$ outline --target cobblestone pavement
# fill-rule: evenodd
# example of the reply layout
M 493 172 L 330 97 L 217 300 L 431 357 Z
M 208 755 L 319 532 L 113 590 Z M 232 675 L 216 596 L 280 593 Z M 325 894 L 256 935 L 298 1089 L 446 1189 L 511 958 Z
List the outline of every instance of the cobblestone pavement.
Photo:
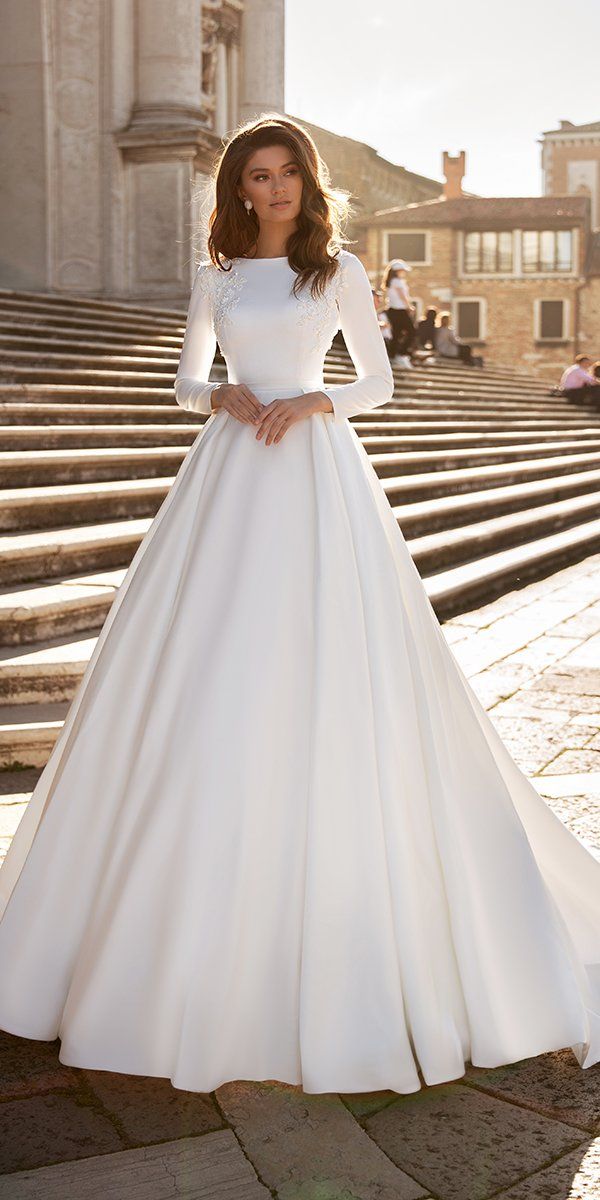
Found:
M 600 1064 L 582 1071 L 570 1048 L 496 1069 L 468 1068 L 460 1079 L 401 1097 L 392 1092 L 346 1095 L 304 1095 L 299 1088 L 279 1083 L 234 1082 L 206 1095 L 175 1090 L 169 1081 L 69 1068 L 58 1063 L 59 1043 L 32 1042 L 0 1032 L 0 1200 L 158 1199 L 257 1200 L 271 1196 L 289 1200 L 475 1200 L 600 1200 Z M 445 636 L 518 763 L 569 828 L 600 853 L 600 554 L 444 624 Z M 6 849 L 39 771 L 0 776 L 0 835 Z

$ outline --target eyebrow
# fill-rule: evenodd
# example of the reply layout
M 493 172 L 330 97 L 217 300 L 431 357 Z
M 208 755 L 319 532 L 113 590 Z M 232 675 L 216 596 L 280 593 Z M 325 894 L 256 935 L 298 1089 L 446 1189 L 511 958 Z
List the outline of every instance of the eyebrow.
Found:
M 266 171 L 271 168 L 256 166 L 258 167 L 251 168 L 251 172 L 254 171 Z M 290 162 L 283 164 L 283 168 L 284 168 L 290 165 L 296 165 L 295 160 L 291 160 Z

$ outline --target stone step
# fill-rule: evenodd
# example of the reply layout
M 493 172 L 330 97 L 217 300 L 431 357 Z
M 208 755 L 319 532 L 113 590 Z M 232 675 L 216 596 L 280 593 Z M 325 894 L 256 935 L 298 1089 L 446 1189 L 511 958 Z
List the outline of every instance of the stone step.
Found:
M 427 483 L 436 477 L 440 484 L 454 486 L 460 476 L 462 490 L 487 473 L 493 481 L 496 474 L 517 478 L 522 473 L 531 479 L 554 473 L 561 474 L 572 469 L 592 469 L 598 464 L 598 453 L 589 449 L 590 443 L 567 442 L 532 447 L 528 445 L 495 450 L 409 452 L 398 455 L 371 455 L 372 463 L 391 490 L 408 476 L 410 486 L 418 486 L 418 477 L 426 477 Z M 175 474 L 188 451 L 185 447 L 124 447 L 60 450 L 0 451 L 0 488 L 41 486 L 51 484 L 150 477 Z M 397 477 L 399 468 L 403 478 Z
M 166 347 L 163 353 L 144 353 L 143 348 L 128 347 L 96 354 L 57 353 L 38 350 L 30 352 L 16 351 L 0 353 L 0 378 L 7 382 L 23 383 L 48 382 L 74 382 L 91 383 L 110 380 L 111 372 L 118 378 L 140 375 L 143 382 L 149 372 L 166 373 L 174 378 L 181 349 L 180 345 L 172 349 Z M 572 403 L 562 397 L 519 387 L 511 388 L 499 382 L 447 383 L 439 378 L 419 381 L 398 376 L 395 380 L 396 394 L 413 398 L 466 399 L 479 402 L 548 405 L 566 405 Z M 332 382 L 346 382 L 356 377 L 354 371 L 326 360 L 325 372 Z M 217 366 L 225 365 L 217 358 Z
M 39 365 L 34 367 L 3 366 L 0 381 L 4 394 L 2 398 L 19 398 L 18 389 L 25 385 L 38 390 L 36 398 L 42 399 L 44 394 L 54 400 L 57 393 L 48 390 L 49 384 L 68 386 L 72 399 L 83 386 L 90 397 L 96 388 L 106 395 L 114 388 L 116 398 L 146 403 L 159 391 L 172 400 L 176 370 L 174 362 L 167 370 L 167 364 L 160 366 L 153 360 L 138 360 L 134 368 L 132 360 L 123 360 L 123 367 L 107 365 L 112 361 L 106 358 L 102 367 L 94 366 L 61 370 L 50 366 Z M 557 397 L 540 398 L 485 396 L 480 393 L 457 393 L 453 396 L 441 390 L 407 389 L 403 392 L 397 388 L 395 395 L 396 403 L 413 408 L 428 408 L 436 402 L 447 411 L 471 412 L 478 417 L 491 413 L 520 413 L 543 417 L 573 414 L 573 405 Z M 325 386 L 331 387 L 348 383 L 353 379 L 325 372 Z M 395 404 L 391 401 L 379 411 L 389 411 Z M 208 376 L 214 379 L 225 379 L 221 374 Z
M 129 358 L 173 359 L 178 357 L 182 347 L 184 327 L 176 334 L 157 334 L 151 326 L 149 338 L 143 331 L 137 336 L 130 332 L 105 331 L 100 337 L 97 330 L 91 329 L 86 333 L 77 329 L 65 330 L 64 326 L 29 326 L 5 321 L 0 336 L 0 364 L 13 362 L 22 364 L 39 360 L 41 355 L 51 365 L 56 365 L 64 359 L 65 365 L 92 365 L 95 360 L 113 356 Z M 393 368 L 394 375 L 401 387 L 418 390 L 433 386 L 441 387 L 449 394 L 467 389 L 486 395 L 548 395 L 548 385 L 528 382 L 525 389 L 522 381 L 511 381 L 486 373 L 484 378 L 480 373 L 457 376 L 430 370 L 413 369 L 410 373 Z M 330 353 L 326 359 L 331 369 L 354 375 L 354 368 L 349 355 L 345 358 Z
M 586 459 L 594 458 L 599 462 L 600 441 L 593 438 L 587 440 L 567 439 L 551 442 L 535 442 L 506 446 L 474 446 L 467 448 L 428 449 L 422 452 L 408 450 L 397 453 L 370 453 L 371 462 L 380 477 L 394 476 L 400 469 L 404 474 L 419 472 L 426 469 L 451 470 L 460 467 L 516 462 L 525 458 L 529 460 L 546 459 L 555 456 L 582 454 Z
M 185 424 L 163 422 L 159 424 L 130 424 L 126 425 L 76 424 L 71 426 L 59 425 L 55 427 L 17 426 L 0 426 L 0 451 L 116 447 L 132 447 L 189 446 L 199 434 L 199 423 Z
M 122 479 L 113 481 L 11 488 L 0 491 L 0 530 L 7 532 L 48 529 L 63 526 L 125 520 L 155 515 L 173 482 L 174 476 L 164 476 L 151 479 Z M 403 527 L 405 522 L 418 533 L 445 526 L 463 523 L 466 510 L 478 514 L 496 515 L 596 490 L 600 482 L 600 470 L 588 469 L 584 471 L 573 471 L 560 475 L 477 491 L 472 490 L 397 506 L 395 512 Z
M 561 398 L 549 393 L 549 388 L 526 388 L 519 384 L 511 385 L 499 380 L 483 379 L 479 373 L 468 380 L 456 380 L 448 381 L 439 375 L 417 378 L 415 372 L 402 374 L 394 371 L 394 378 L 397 390 L 402 393 L 428 394 L 432 392 L 450 397 L 466 395 L 472 395 L 484 398 L 494 398 L 499 397 L 522 401 L 534 399 L 541 403 L 547 399 L 554 400 Z M 344 373 L 350 373 L 350 368 L 346 368 Z
M 180 345 L 186 318 L 186 311 L 163 310 L 164 334 L 157 324 L 157 318 L 151 315 L 152 310 L 125 306 L 119 321 L 111 321 L 104 316 L 99 318 L 100 327 L 104 322 L 108 335 L 119 340 L 128 335 L 123 331 L 137 332 L 143 328 L 149 330 L 155 339 L 172 337 L 171 330 L 175 331 L 175 345 Z M 69 299 L 67 311 L 62 307 L 62 316 L 58 315 L 57 307 L 44 303 L 38 306 L 39 312 L 30 316 L 30 324 L 35 333 L 36 323 L 46 321 L 46 327 L 65 330 L 65 322 L 69 322 L 75 332 L 88 321 L 87 330 L 93 333 L 98 332 L 98 323 L 90 324 L 89 312 L 99 312 L 95 307 L 76 302 L 75 307 Z M 458 381 L 469 387 L 474 375 L 474 371 L 439 359 L 434 367 L 416 367 L 412 372 L 394 370 L 399 380 L 413 380 L 413 384 L 423 378 L 429 379 L 433 376 L 443 377 L 448 384 Z M 486 381 L 493 384 L 502 380 L 506 389 L 526 386 L 530 395 L 536 391 L 546 394 L 549 388 L 545 381 L 520 371 L 492 364 L 485 371 Z M 353 370 L 349 356 L 342 346 L 336 344 L 327 356 L 333 361 L 338 361 Z M 17 307 L 2 309 L 1 299 L 0 306 L 6 324 L 11 321 L 9 315 L 13 314 L 13 329 L 17 318 L 22 324 L 26 314 Z M 89 314 L 82 317 L 81 312 Z
M 584 454 L 533 460 L 524 460 L 511 464 L 494 464 L 442 471 L 425 471 L 420 474 L 407 474 L 400 476 L 382 478 L 382 484 L 391 504 L 404 503 L 492 488 L 501 485 L 518 484 L 526 481 L 548 479 L 578 471 L 595 470 L 598 464 L 598 454 Z
M 598 498 L 596 494 L 537 508 L 424 537 L 410 538 L 406 522 L 399 518 L 409 549 L 422 577 L 426 578 L 454 566 L 482 559 L 484 554 L 509 548 L 517 548 L 530 540 L 532 530 L 537 539 L 584 522 L 598 515 Z M 0 692 L 10 704 L 52 703 L 71 699 L 95 646 L 96 636 L 73 638 L 66 635 L 35 644 L 0 649 Z
M 25 351 L 15 350 L 8 351 L 0 348 L 0 373 L 4 376 L 9 376 L 16 368 L 36 371 L 40 365 L 50 373 L 60 370 L 72 370 L 76 372 L 84 370 L 124 369 L 145 372 L 148 368 L 175 374 L 180 348 L 171 350 L 162 355 L 152 352 L 144 353 L 142 349 L 118 347 L 116 351 L 102 350 L 99 344 L 94 352 L 69 352 L 43 351 L 35 349 Z
M 127 406 L 134 415 L 138 405 L 146 406 L 151 403 L 172 406 L 176 403 L 172 386 L 150 387 L 145 389 L 121 387 L 113 384 L 89 385 L 76 385 L 71 382 L 63 383 L 53 383 L 17 384 L 0 380 L 0 403 L 7 405 L 14 403 L 34 402 L 38 404 L 53 403 L 65 401 L 82 407 L 90 403 L 109 407 L 116 403 Z M 223 372 L 212 374 L 209 378 L 213 382 L 224 381 Z M 195 414 L 187 412 L 188 420 Z
M 0 706 L 0 770 L 17 770 L 23 767 L 43 766 L 47 761 L 58 737 L 68 710 L 69 705 L 65 702 L 57 704 L 40 704 L 12 706 Z
M 423 361 L 409 369 L 392 366 L 393 373 L 399 376 L 417 379 L 439 377 L 449 382 L 458 380 L 468 382 L 475 378 L 501 381 L 507 386 L 513 385 L 547 392 L 549 388 L 547 380 L 526 371 L 521 371 L 497 364 L 487 363 L 483 371 L 464 366 L 455 360 L 437 358 L 434 364 L 428 365 Z M 327 356 L 352 368 L 352 359 L 342 343 L 334 343 Z
M 173 339 L 180 344 L 185 330 L 185 314 L 172 318 L 162 318 L 144 317 L 141 312 L 132 316 L 98 315 L 83 309 L 82 313 L 73 312 L 66 315 L 48 308 L 31 309 L 24 313 L 17 307 L 7 307 L 0 300 L 0 319 L 3 329 L 29 332 L 33 335 L 39 332 L 42 337 L 54 333 L 66 338 L 70 336 L 82 338 L 95 337 L 119 341 L 140 338 L 156 340 L 160 343 L 161 339 Z
M 488 601 L 523 582 L 541 578 L 598 550 L 600 546 L 600 519 L 596 519 L 514 548 L 499 551 L 472 562 L 430 575 L 426 580 L 428 595 L 439 618 L 444 619 Z
M 7 362 L 24 363 L 42 360 L 56 365 L 64 359 L 67 364 L 72 360 L 92 365 L 98 360 L 103 361 L 106 356 L 118 356 L 134 361 L 139 357 L 152 359 L 157 361 L 178 359 L 182 347 L 183 337 L 171 338 L 168 345 L 161 345 L 158 340 L 143 340 L 130 336 L 125 340 L 101 340 L 90 335 L 88 339 L 45 336 L 24 336 L 5 332 L 0 335 L 0 369 Z
M 149 370 L 170 371 L 174 377 L 181 349 L 182 339 L 171 346 L 151 346 L 140 342 L 123 345 L 92 343 L 80 350 L 74 345 L 60 351 L 53 343 L 33 343 L 30 349 L 7 348 L 0 340 L 0 376 L 18 381 L 36 380 L 42 367 L 52 376 L 77 376 L 86 373 L 113 371 L 145 372 Z M 555 402 L 562 398 L 531 389 L 525 391 L 519 384 L 512 387 L 499 381 L 481 380 L 448 382 L 438 379 L 417 380 L 398 375 L 395 379 L 397 393 L 419 397 L 430 395 L 447 398 L 469 397 L 485 400 Z M 326 365 L 334 379 L 344 380 L 355 376 L 355 371 L 328 361 Z
M 97 633 L 90 636 L 71 637 L 67 636 L 39 641 L 34 644 L 0 648 L 0 692 L 6 703 L 11 705 L 40 704 L 50 704 L 70 702 L 83 675 L 97 641 Z
M 481 491 L 474 490 L 456 494 L 451 494 L 393 506 L 393 511 L 405 537 L 415 537 L 441 530 L 451 531 L 458 526 L 463 526 L 471 515 L 482 519 L 526 511 L 541 505 L 549 505 L 571 497 L 594 495 L 600 509 L 600 467 L 596 470 L 570 473 L 560 476 L 489 488 Z
M 150 525 L 152 517 L 49 528 L 5 536 L 0 543 L 0 577 L 4 584 L 46 579 L 127 566 Z M 417 554 L 417 564 L 426 574 L 442 565 L 455 565 L 506 545 L 512 545 L 586 520 L 600 512 L 600 485 L 585 494 L 549 502 L 523 511 L 485 517 L 465 526 L 428 532 L 409 546 Z M 480 512 L 472 506 L 469 515 L 479 518 Z M 408 521 L 404 531 L 408 537 Z
M 21 383 L 73 383 L 120 386 L 144 389 L 148 387 L 172 387 L 176 369 L 158 368 L 153 360 L 148 360 L 147 368 L 143 369 L 141 364 L 128 370 L 126 366 L 113 368 L 106 366 L 102 368 L 94 365 L 78 368 L 55 368 L 43 364 L 25 366 L 2 363 L 1 374 L 2 382 Z M 130 360 L 124 359 L 125 365 Z
M 451 421 L 419 420 L 413 413 L 407 413 L 401 421 L 353 420 L 365 447 L 376 449 L 380 439 L 382 446 L 398 439 L 424 437 L 429 445 L 437 437 L 445 443 L 452 440 L 465 439 L 465 444 L 483 434 L 485 443 L 549 438 L 553 439 L 576 434 L 577 438 L 600 436 L 600 418 L 590 414 L 561 420 L 559 424 L 553 420 L 513 418 L 498 420 L 491 419 L 476 421 L 465 419 Z M 45 430 L 48 426 L 110 426 L 114 428 L 130 425 L 155 425 L 163 427 L 170 425 L 193 425 L 196 431 L 205 418 L 176 404 L 152 405 L 103 405 L 92 403 L 78 404 L 29 401 L 25 403 L 0 401 L 0 429 L 7 427 L 38 427 Z
M 13 426 L 34 426 L 42 428 L 58 425 L 109 425 L 116 427 L 130 424 L 135 417 L 136 427 L 142 424 L 194 424 L 197 428 L 199 415 L 176 404 L 150 405 L 102 405 L 95 403 L 62 403 L 29 401 L 25 403 L 16 401 L 0 403 L 0 427 Z
M 47 529 L 59 526 L 153 516 L 166 496 L 174 480 L 174 475 L 149 479 L 123 479 L 112 481 L 44 486 L 37 488 L 13 488 L 0 491 L 0 528 L 1 532 Z
M 191 445 L 199 433 L 199 423 L 162 422 L 126 424 L 77 423 L 72 425 L 38 426 L 0 425 L 0 451 L 84 448 L 187 446 Z M 439 435 L 424 435 L 393 433 L 362 437 L 363 443 L 375 460 L 384 455 L 423 449 L 442 453 L 462 450 L 490 455 L 500 453 L 500 447 L 518 452 L 527 445 L 529 454 L 562 447 L 566 451 L 580 445 L 600 446 L 600 424 L 579 429 L 569 437 L 564 430 L 555 428 L 551 431 L 505 431 L 487 434 L 484 447 L 480 435 L 451 430 Z
M 73 449 L 69 451 L 49 450 L 9 452 L 0 453 L 0 488 L 18 485 L 26 487 L 35 485 L 122 479 L 127 476 L 131 478 L 153 477 L 177 472 L 187 452 L 186 448 L 167 448 L 149 448 Z
M 61 304 L 48 304 L 47 299 L 21 307 L 13 301 L 5 302 L 0 295 L 0 311 L 3 327 L 18 334 L 30 332 L 32 336 L 57 329 L 65 337 L 77 332 L 87 321 L 89 330 L 93 332 L 104 329 L 107 334 L 120 340 L 133 327 L 150 329 L 156 337 L 160 338 L 162 325 L 168 338 L 173 330 L 182 335 L 185 326 L 186 314 L 184 310 L 162 310 L 158 320 L 153 309 L 125 305 L 119 312 L 119 318 L 111 318 L 106 309 L 101 310 L 93 303 L 65 301 Z M 448 383 L 458 380 L 468 383 L 478 372 L 447 360 L 438 359 L 435 365 L 428 367 L 421 363 L 410 370 L 392 368 L 398 377 L 419 379 L 441 374 Z M 548 386 L 545 381 L 529 374 L 499 365 L 492 364 L 485 369 L 485 378 L 490 381 L 501 380 L 507 388 L 526 385 L 529 390 L 548 391 Z M 341 343 L 335 343 L 327 356 L 352 368 L 350 356 Z
M 600 518 L 524 544 L 492 553 L 471 562 L 425 576 L 424 584 L 432 604 L 440 620 L 474 606 L 512 587 L 545 575 L 600 548 Z M 0 766 L 6 769 L 22 766 L 41 766 L 46 762 L 57 737 L 69 707 L 69 700 L 54 699 L 54 701 L 15 703 L 0 709 Z M 37 681 L 41 683 L 42 658 L 24 661 L 19 683 L 17 655 L 0 661 L 0 673 L 4 666 L 14 686 L 12 694 L 31 695 Z M 66 678 L 70 669 L 75 687 L 81 676 L 81 664 L 73 664 L 73 657 L 67 654 L 62 661 L 65 677 L 62 687 L 67 690 Z M 55 678 L 60 674 L 60 656 L 56 657 L 52 673 Z M 93 639 L 87 638 L 91 653 Z M 55 695 L 61 694 L 59 681 Z
M 31 320 L 2 313 L 0 304 L 0 316 L 2 332 L 0 336 L 0 345 L 4 346 L 24 342 L 24 348 L 40 346 L 47 341 L 50 348 L 59 349 L 63 346 L 68 350 L 75 345 L 89 344 L 94 347 L 105 344 L 120 348 L 135 345 L 141 338 L 151 351 L 158 348 L 174 350 L 182 347 L 184 323 L 176 325 L 164 332 L 155 323 L 137 330 L 129 326 L 122 328 L 119 324 L 111 323 L 110 327 L 97 326 L 80 321 L 69 324 L 58 318 L 41 318 Z
M 381 421 L 373 415 L 361 414 L 351 419 L 362 441 L 369 436 L 393 436 L 397 434 L 425 434 L 474 433 L 483 434 L 485 442 L 496 433 L 503 434 L 512 431 L 516 436 L 521 430 L 524 434 L 549 431 L 559 436 L 572 432 L 576 434 L 585 430 L 596 432 L 600 429 L 600 419 L 597 423 L 593 414 L 577 416 L 561 417 L 560 424 L 551 419 L 531 418 L 511 415 L 507 417 L 487 417 L 479 420 L 471 418 L 471 414 L 445 414 L 441 408 L 417 411 L 397 409 L 398 417 L 392 417 L 383 412 Z
M 572 442 L 588 446 L 600 438 L 600 424 L 581 427 L 574 431 L 557 428 L 554 424 L 551 428 L 515 429 L 512 421 L 510 429 L 486 429 L 484 438 L 478 433 L 462 427 L 433 432 L 429 430 L 418 432 L 411 428 L 409 433 L 399 427 L 398 432 L 387 431 L 376 435 L 359 433 L 361 442 L 370 454 L 407 450 L 435 450 L 480 448 L 509 447 L 523 446 L 529 449 L 530 445 L 556 444 L 563 445 Z
M 39 292 L 23 289 L 13 289 L 0 287 L 0 304 L 3 308 L 25 312 L 43 310 L 63 314 L 90 312 L 105 315 L 114 314 L 125 320 L 128 316 L 142 316 L 159 320 L 168 320 L 179 319 L 186 316 L 182 310 L 156 305 L 99 298 L 92 296 L 74 296 L 59 292 Z
M 0 577 L 4 584 L 64 577 L 72 574 L 106 570 L 128 565 L 152 521 L 149 517 L 39 530 L 4 537 L 0 545 Z M 421 536 L 414 548 L 418 555 L 418 566 L 432 571 L 439 562 L 453 565 L 506 544 L 517 544 L 534 534 L 550 532 L 582 521 L 600 511 L 600 488 L 590 493 L 549 503 L 524 512 L 498 515 L 470 525 L 434 532 Z M 480 515 L 472 509 L 471 516 Z M 408 521 L 404 531 L 408 536 Z
M 60 581 L 7 588 L 0 596 L 0 647 L 24 646 L 40 640 L 59 637 L 64 634 L 72 635 L 82 631 L 87 634 L 100 629 L 111 605 L 115 592 L 125 574 L 125 568 L 110 572 L 94 572 L 84 575 L 65 578 Z
M 598 519 L 600 512 L 600 487 L 592 493 L 565 499 L 523 511 L 504 514 L 453 528 L 433 532 L 408 540 L 409 549 L 421 575 L 427 575 L 477 560 L 501 550 L 518 547 L 533 540 Z
M 469 399 L 450 400 L 442 395 L 436 398 L 428 395 L 423 398 L 395 396 L 393 400 L 369 413 L 357 414 L 353 421 L 397 419 L 398 415 L 414 413 L 425 414 L 431 413 L 438 420 L 449 420 L 461 415 L 475 419 L 490 419 L 495 417 L 561 420 L 565 419 L 586 420 L 585 406 L 576 406 L 554 398 L 551 405 L 525 400 L 521 403 L 490 403 Z M 117 385 L 111 382 L 80 384 L 70 381 L 59 383 L 18 383 L 0 380 L 0 403 L 22 403 L 27 400 L 41 404 L 63 402 L 86 404 L 90 402 L 103 405 L 127 404 L 133 407 L 155 403 L 176 404 L 172 385 L 164 386 L 130 387 Z M 214 382 L 226 380 L 223 371 L 216 371 L 208 377 Z M 329 386 L 335 381 L 326 374 L 325 383 Z
M 446 498 L 446 513 L 439 503 L 437 511 L 429 499 L 429 511 L 407 504 L 394 510 L 406 537 L 419 531 L 421 535 L 420 553 L 426 556 L 426 568 L 433 569 L 437 556 L 458 561 L 486 552 L 486 547 L 521 542 L 539 531 L 545 532 L 577 523 L 597 512 L 600 504 L 600 471 L 592 472 L 587 489 L 584 472 L 569 481 L 569 495 L 558 496 L 554 479 L 544 491 L 538 488 L 538 505 L 532 509 L 532 497 L 522 485 L 509 496 L 498 496 L 499 489 L 492 489 L 491 505 L 485 510 L 485 491 L 467 508 L 458 504 L 455 497 Z M 152 515 L 144 518 L 109 521 L 44 529 L 3 537 L 0 548 L 0 577 L 8 584 L 104 571 L 128 565 L 151 522 Z M 155 510 L 169 488 L 163 484 L 160 493 L 151 498 Z M 465 515 L 482 518 L 470 527 L 464 525 Z M 442 513 L 445 525 L 439 529 Z
M 58 578 L 77 573 L 106 570 L 128 564 L 151 523 L 151 517 L 88 525 L 70 526 L 4 536 L 0 542 L 0 579 L 3 585 L 45 579 Z

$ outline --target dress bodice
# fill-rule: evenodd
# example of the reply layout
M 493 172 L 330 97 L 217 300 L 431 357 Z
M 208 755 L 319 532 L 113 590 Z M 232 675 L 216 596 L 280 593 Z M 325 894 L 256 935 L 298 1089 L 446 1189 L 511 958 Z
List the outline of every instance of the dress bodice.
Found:
M 217 341 L 227 365 L 228 383 L 244 383 L 260 397 L 270 401 L 277 390 L 292 393 L 322 389 L 330 398 L 335 411 L 331 415 L 337 421 L 390 400 L 393 394 L 393 375 L 374 307 L 370 281 L 358 256 L 341 249 L 336 274 L 328 281 L 323 296 L 311 296 L 310 281 L 295 295 L 292 289 L 296 275 L 286 257 L 230 260 L 229 270 L 222 270 L 209 261 L 199 264 L 192 291 L 185 336 L 175 384 L 176 399 L 184 407 L 210 413 L 210 395 L 217 381 L 208 381 Z M 323 370 L 325 357 L 337 329 L 341 328 L 359 378 L 354 383 L 324 387 Z

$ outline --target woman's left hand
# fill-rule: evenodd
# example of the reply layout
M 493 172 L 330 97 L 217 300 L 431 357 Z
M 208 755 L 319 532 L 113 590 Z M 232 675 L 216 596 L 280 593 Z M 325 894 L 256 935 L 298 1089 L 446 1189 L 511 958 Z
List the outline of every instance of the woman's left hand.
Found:
M 333 408 L 330 400 L 323 392 L 310 392 L 294 397 L 282 399 L 277 399 L 264 406 L 259 418 L 259 423 L 256 435 L 257 441 L 265 434 L 265 445 L 280 441 L 292 425 L 318 412 L 332 412 Z

